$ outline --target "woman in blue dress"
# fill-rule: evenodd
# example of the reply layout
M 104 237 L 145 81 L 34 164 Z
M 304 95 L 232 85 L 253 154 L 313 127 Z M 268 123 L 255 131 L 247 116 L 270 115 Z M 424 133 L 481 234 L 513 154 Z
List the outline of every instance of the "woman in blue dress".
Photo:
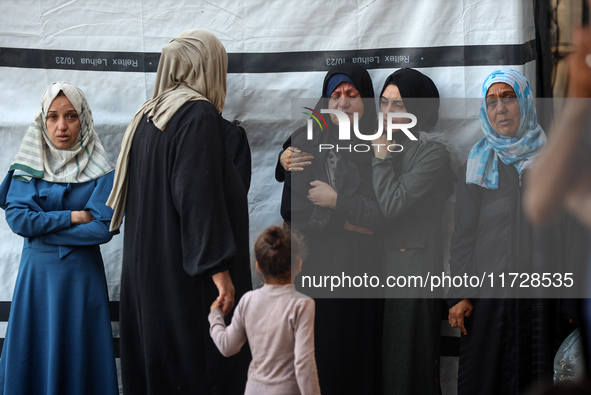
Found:
M 94 130 L 92 115 L 83 92 L 71 84 L 60 82 L 49 86 L 42 96 L 41 107 L 33 123 L 27 131 L 16 156 L 0 188 L 0 206 L 6 211 L 6 220 L 12 231 L 25 238 L 12 302 L 8 326 L 0 360 L 0 394 L 9 395 L 57 394 L 61 395 L 118 394 L 118 388 L 104 268 L 99 246 L 113 238 L 109 228 L 112 211 L 105 203 L 112 186 L 114 166 L 108 158 Z

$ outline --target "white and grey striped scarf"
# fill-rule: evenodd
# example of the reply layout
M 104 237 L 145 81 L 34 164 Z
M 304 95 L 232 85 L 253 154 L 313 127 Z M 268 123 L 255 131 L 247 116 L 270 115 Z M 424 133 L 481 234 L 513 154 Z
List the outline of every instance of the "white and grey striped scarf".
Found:
M 28 129 L 24 137 L 14 160 L 9 170 L 14 170 L 13 178 L 21 181 L 28 182 L 33 178 L 40 178 L 49 182 L 72 183 L 81 183 L 96 179 L 114 170 L 114 165 L 108 158 L 102 145 L 94 129 L 93 117 L 84 94 L 80 89 L 66 82 L 57 82 L 48 87 L 42 96 L 41 107 L 34 121 Z M 46 126 L 47 112 L 51 104 L 61 90 L 77 111 L 81 125 L 79 140 L 69 149 L 59 149 L 51 142 Z

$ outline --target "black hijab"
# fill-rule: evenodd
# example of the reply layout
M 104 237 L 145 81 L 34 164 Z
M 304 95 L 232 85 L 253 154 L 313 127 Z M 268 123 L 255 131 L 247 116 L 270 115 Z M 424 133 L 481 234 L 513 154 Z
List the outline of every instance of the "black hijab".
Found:
M 374 104 L 375 98 L 373 86 L 371 78 L 367 70 L 359 64 L 346 63 L 333 67 L 325 76 L 322 88 L 321 99 L 316 103 L 315 110 L 328 109 L 328 99 L 332 92 L 327 92 L 328 82 L 335 74 L 344 74 L 350 77 L 361 96 L 364 101 L 364 111 L 363 115 L 359 121 L 359 131 L 364 134 L 370 135 L 374 133 L 377 127 L 377 112 Z M 284 144 L 284 148 L 292 144 L 297 147 L 306 152 L 313 152 L 318 163 L 322 163 L 326 155 L 326 151 L 319 153 L 318 148 L 321 144 L 348 145 L 367 144 L 371 144 L 371 142 L 358 139 L 352 131 L 350 141 L 338 141 L 338 125 L 334 124 L 328 114 L 323 114 L 328 126 L 328 132 L 319 130 L 315 124 L 314 127 L 313 140 L 308 140 L 306 135 L 307 127 L 302 127 L 295 131 L 291 138 Z M 340 154 L 349 158 L 357 163 L 370 163 L 374 153 L 370 152 L 356 152 L 340 151 Z
M 310 188 L 310 182 L 317 179 L 326 182 L 326 161 L 328 154 L 328 150 L 319 151 L 320 144 L 346 145 L 371 144 L 371 142 L 358 139 L 352 131 L 350 141 L 339 141 L 338 136 L 338 125 L 334 124 L 328 114 L 323 114 L 329 130 L 322 130 L 314 123 L 312 140 L 307 140 L 307 126 L 303 126 L 296 130 L 284 145 L 284 149 L 292 145 L 306 152 L 312 153 L 314 157 L 311 165 L 294 175 L 290 172 L 286 173 L 281 209 L 281 214 L 286 221 L 295 223 L 297 227 L 304 228 L 315 206 L 307 199 L 307 192 Z M 356 152 L 352 148 L 351 152 L 342 149 L 338 153 L 342 158 L 334 173 L 337 192 L 342 196 L 351 196 L 357 193 L 372 197 L 374 193 L 371 181 L 371 160 L 373 156 L 371 149 L 367 152 Z M 316 112 L 328 108 L 328 98 L 332 92 L 327 92 L 328 82 L 334 74 L 345 74 L 352 80 L 364 101 L 364 112 L 359 122 L 359 131 L 364 134 L 371 134 L 375 132 L 377 125 L 377 116 L 373 86 L 370 76 L 366 69 L 357 64 L 343 64 L 333 68 L 325 75 L 321 97 L 315 107 Z
M 409 130 L 415 132 L 421 131 L 428 132 L 434 128 L 438 121 L 439 99 L 439 93 L 437 87 L 429 77 L 416 70 L 408 68 L 403 68 L 391 74 L 386 80 L 380 93 L 380 97 L 388 85 L 396 85 L 398 88 L 407 111 L 417 117 L 417 125 Z M 397 132 L 395 136 L 396 142 L 405 134 L 401 132 Z

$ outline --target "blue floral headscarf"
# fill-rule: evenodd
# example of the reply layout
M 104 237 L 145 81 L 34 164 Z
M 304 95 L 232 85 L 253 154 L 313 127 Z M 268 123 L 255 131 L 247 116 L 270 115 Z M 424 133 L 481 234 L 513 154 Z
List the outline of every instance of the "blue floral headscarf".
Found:
M 534 157 L 540 153 L 546 142 L 546 137 L 544 132 L 537 121 L 537 115 L 530 86 L 526 78 L 519 72 L 509 69 L 502 69 L 491 73 L 483 83 L 480 111 L 481 128 L 485 137 L 478 141 L 469 153 L 467 165 L 466 183 L 479 185 L 488 189 L 499 189 L 498 159 L 509 165 L 514 165 L 520 175 L 524 169 L 528 167 Z M 519 128 L 515 136 L 508 137 L 500 135 L 493 129 L 488 116 L 486 104 L 486 95 L 491 85 L 499 82 L 506 83 L 512 87 L 519 102 L 520 112 Z

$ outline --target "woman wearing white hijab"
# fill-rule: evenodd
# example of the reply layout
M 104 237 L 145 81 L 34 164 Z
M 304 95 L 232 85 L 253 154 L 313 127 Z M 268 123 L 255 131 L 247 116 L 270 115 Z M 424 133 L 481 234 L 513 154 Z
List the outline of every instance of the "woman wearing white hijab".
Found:
M 42 97 L 41 107 L 33 123 L 27 131 L 17 154 L 0 188 L 0 207 L 6 210 L 6 221 L 14 232 L 25 238 L 0 365 L 0 393 L 42 395 L 117 394 L 118 389 L 105 275 L 99 245 L 108 242 L 112 236 L 109 226 L 113 212 L 105 203 L 112 186 L 114 165 L 109 161 L 94 129 L 92 115 L 83 92 L 71 84 L 59 81 L 47 88 Z
M 163 48 L 157 73 L 153 97 L 142 106 L 129 125 L 124 136 L 113 190 L 108 202 L 115 210 L 112 228 L 119 228 L 125 210 L 125 230 L 121 288 L 121 312 L 120 323 L 122 378 L 125 394 L 236 394 L 244 392 L 250 355 L 247 350 L 227 359 L 223 358 L 210 338 L 207 318 L 211 299 L 220 298 L 224 314 L 228 314 L 239 297 L 251 288 L 248 246 L 248 211 L 245 187 L 225 147 L 221 115 L 226 93 L 227 55 L 221 41 L 205 30 L 189 30 L 180 34 Z

